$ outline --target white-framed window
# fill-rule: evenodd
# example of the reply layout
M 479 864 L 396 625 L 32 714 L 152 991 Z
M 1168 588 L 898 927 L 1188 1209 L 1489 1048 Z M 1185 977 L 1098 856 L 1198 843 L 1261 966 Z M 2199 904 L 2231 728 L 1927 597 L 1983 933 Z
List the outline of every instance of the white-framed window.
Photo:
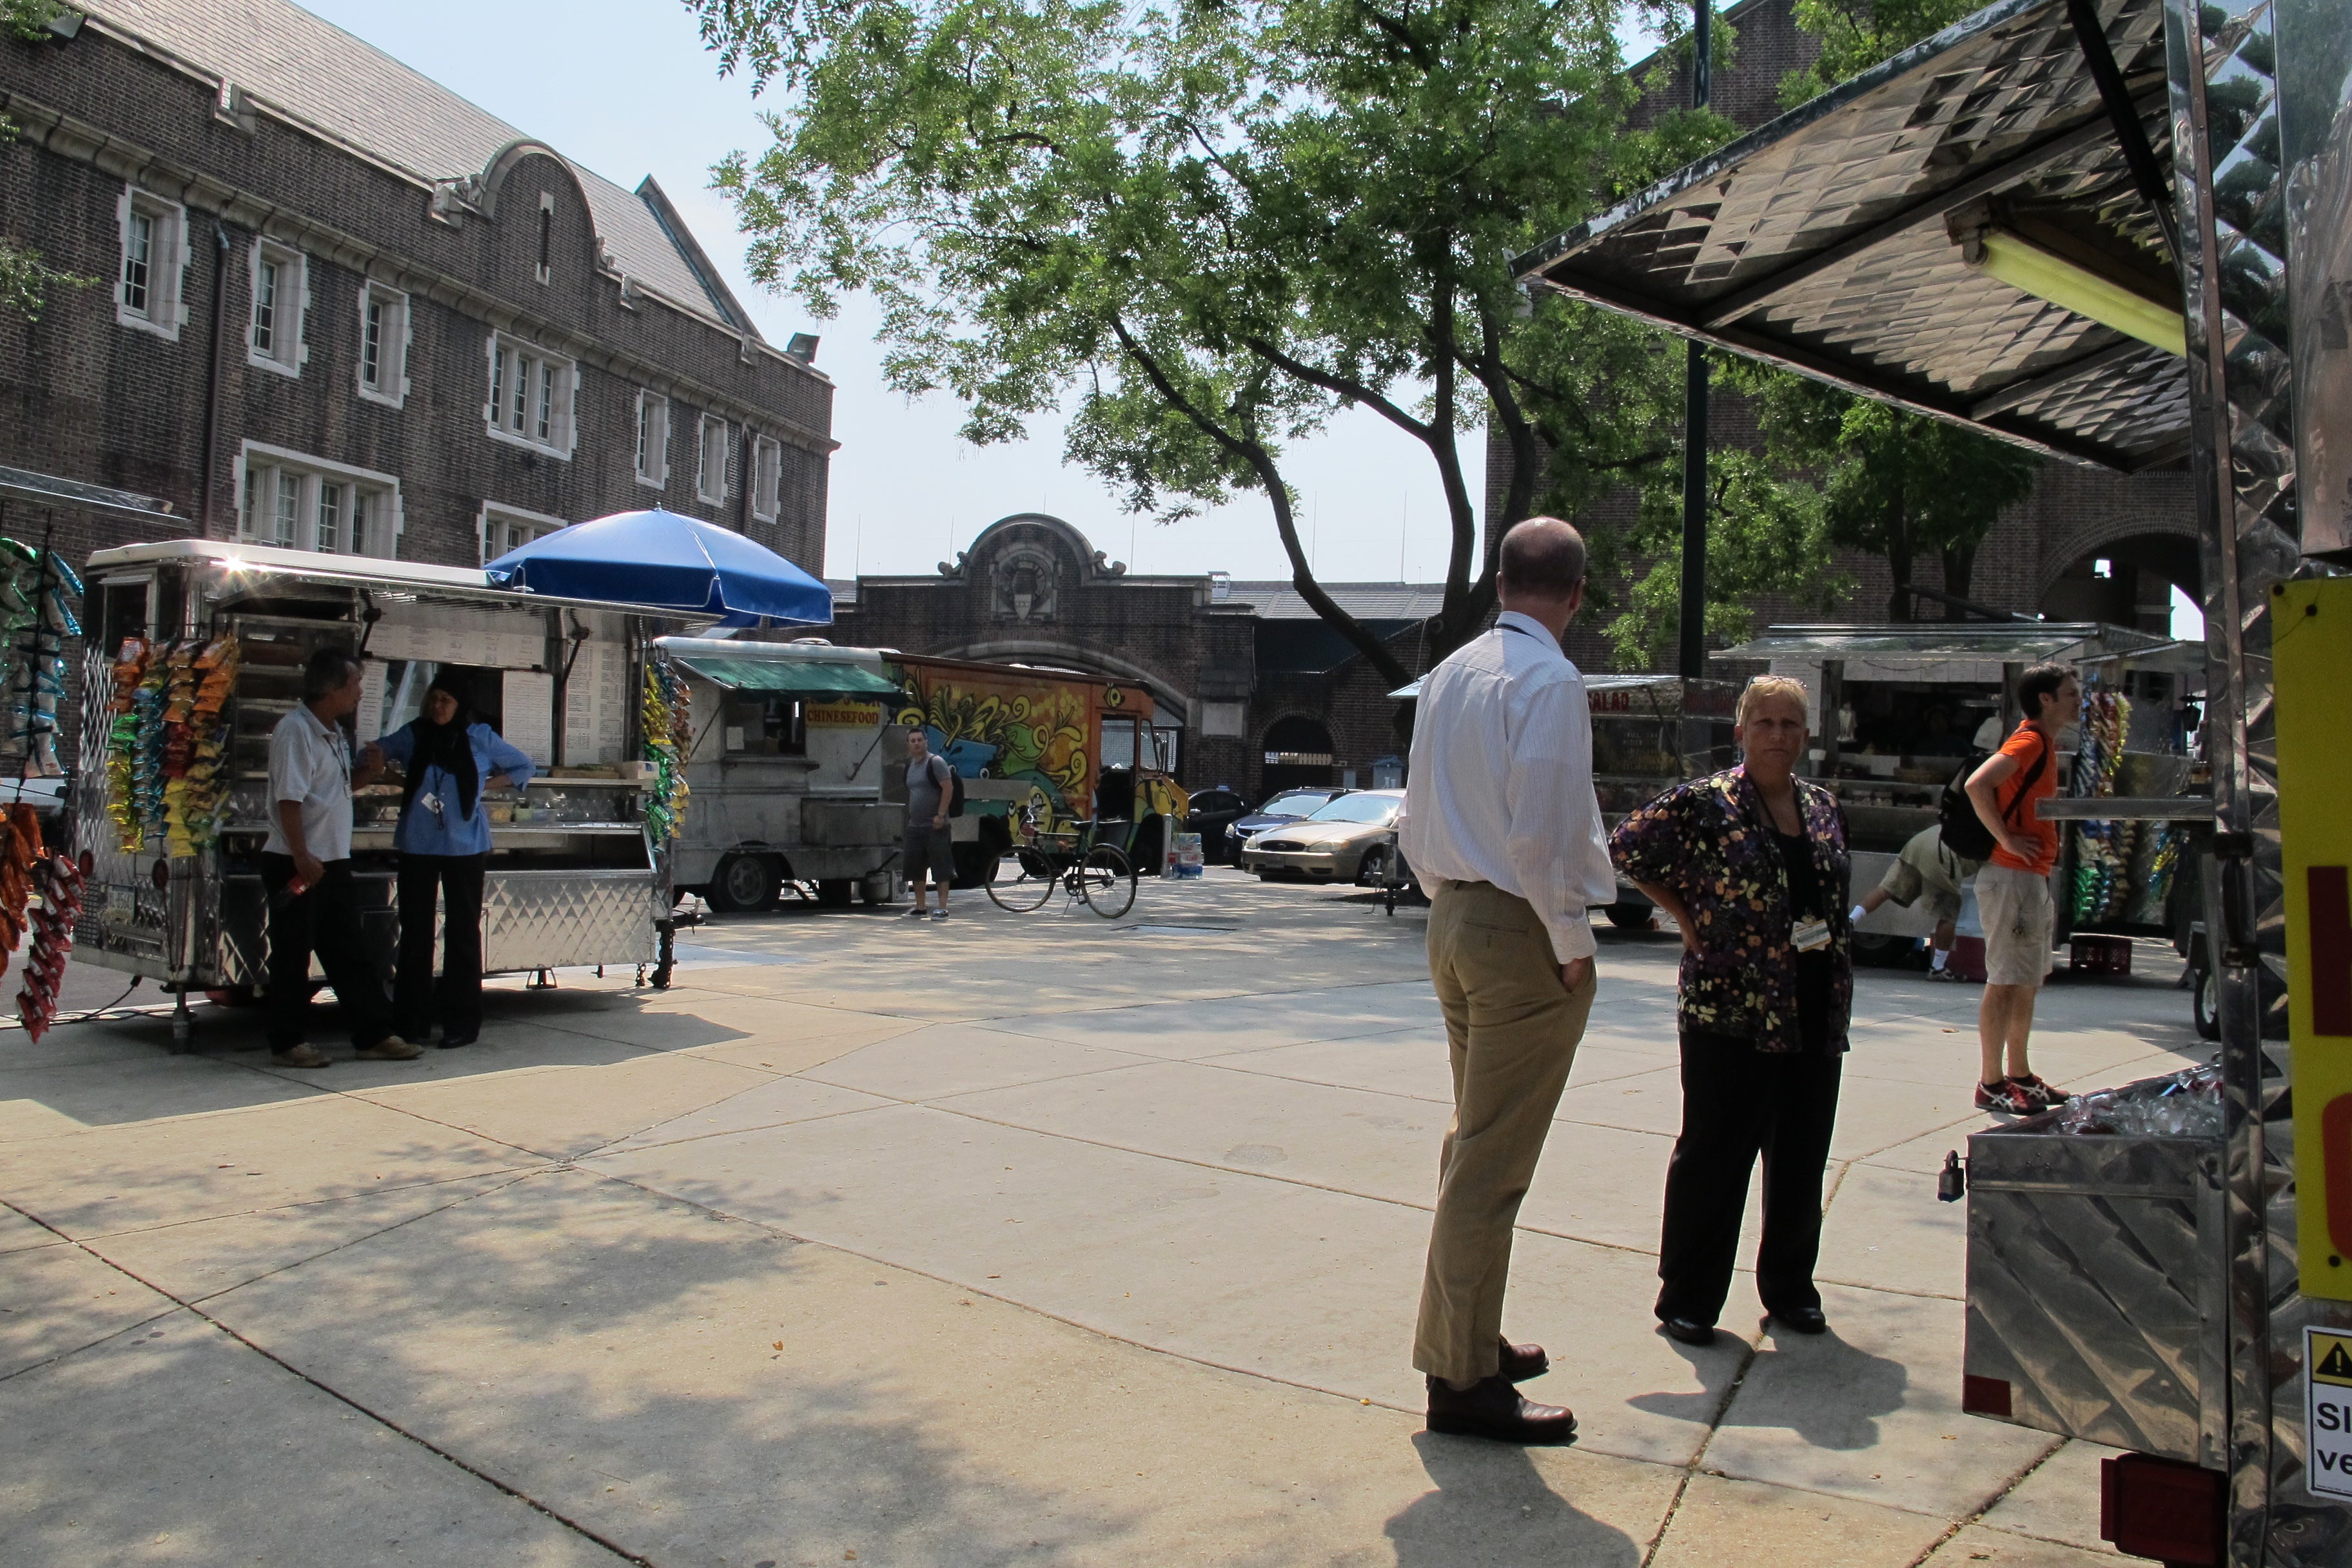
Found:
M 358 360 L 358 392 L 362 398 L 401 407 L 409 386 L 406 373 L 410 331 L 409 298 L 405 293 L 372 280 L 359 290 L 360 353 Z
M 186 258 L 184 207 L 134 187 L 126 186 L 117 206 L 121 260 L 116 279 L 116 312 L 119 324 L 150 331 L 176 342 L 184 321 L 184 278 Z
M 699 416 L 698 437 L 697 496 L 704 502 L 715 505 L 724 503 L 729 492 L 730 431 L 724 417 L 706 414 Z
M 403 518 L 398 479 L 389 476 L 247 440 L 237 457 L 240 504 L 238 537 L 246 542 L 306 551 L 395 558 Z
M 568 525 L 563 518 L 485 501 L 478 516 L 477 527 L 484 565 L 527 542 Z
M 307 259 L 302 252 L 264 238 L 256 238 L 249 262 L 250 308 L 248 325 L 248 363 L 298 379 L 308 353 L 303 336 L 308 301 Z
M 667 452 L 669 427 L 669 406 L 667 399 L 656 393 L 642 390 L 637 394 L 635 476 L 637 481 L 658 489 L 666 487 L 667 477 Z
M 754 517 L 761 521 L 773 521 L 781 510 L 782 444 L 772 437 L 759 436 L 752 439 L 752 482 L 751 509 Z
M 579 374 L 573 361 L 503 332 L 492 332 L 488 345 L 489 397 L 484 410 L 488 434 L 494 438 L 523 446 L 568 460 L 575 447 L 574 401 Z

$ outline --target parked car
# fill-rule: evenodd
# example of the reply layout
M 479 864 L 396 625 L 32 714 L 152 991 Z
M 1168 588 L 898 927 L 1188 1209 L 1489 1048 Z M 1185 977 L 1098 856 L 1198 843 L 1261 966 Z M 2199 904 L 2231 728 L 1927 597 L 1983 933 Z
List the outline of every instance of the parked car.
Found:
M 1307 818 L 1262 831 L 1243 846 L 1242 866 L 1265 880 L 1285 878 L 1319 881 L 1349 881 L 1370 885 L 1380 882 L 1390 849 L 1389 837 L 1405 798 L 1402 790 L 1351 791 L 1330 800 Z
M 1341 788 L 1308 788 L 1285 791 L 1274 795 L 1254 811 L 1240 816 L 1227 827 L 1225 839 L 1233 864 L 1239 864 L 1239 850 L 1249 838 L 1269 827 L 1302 820 L 1332 800 L 1351 792 Z
M 1200 834 L 1203 858 L 1213 863 L 1230 861 L 1233 854 L 1226 833 L 1232 824 L 1249 812 L 1249 805 L 1243 796 L 1230 786 L 1222 784 L 1192 793 L 1182 831 Z

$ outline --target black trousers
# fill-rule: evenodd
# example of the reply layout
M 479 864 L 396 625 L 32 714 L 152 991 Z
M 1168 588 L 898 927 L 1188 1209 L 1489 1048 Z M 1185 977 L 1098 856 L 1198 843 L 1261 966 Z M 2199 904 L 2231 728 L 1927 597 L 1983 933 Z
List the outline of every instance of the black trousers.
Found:
M 1842 1071 L 1842 1057 L 1817 1052 L 1765 1053 L 1745 1039 L 1685 1031 L 1680 1040 L 1683 1121 L 1667 1174 L 1656 1316 L 1715 1324 L 1729 1290 L 1751 1169 L 1761 1155 L 1764 1180 L 1763 1230 L 1757 1265 L 1759 1294 L 1769 1311 L 1782 1312 L 1821 1306 L 1813 1279 L 1822 1227 L 1822 1194 Z
M 336 994 L 354 1048 L 375 1045 L 392 1032 L 382 978 L 367 952 L 359 915 L 351 859 L 324 862 L 321 880 L 298 899 L 282 900 L 279 895 L 295 876 L 295 864 L 291 857 L 264 853 L 259 858 L 264 890 L 269 900 L 267 1033 L 271 1049 L 280 1052 L 305 1042 L 310 997 L 310 966 L 313 952 Z
M 404 1038 L 422 1042 L 436 1021 L 450 1037 L 463 1037 L 478 1032 L 481 1013 L 482 909 L 487 855 L 447 857 L 403 853 L 398 868 L 397 896 L 401 929 L 393 1009 Z M 436 988 L 434 980 L 436 891 L 443 908 L 441 976 Z

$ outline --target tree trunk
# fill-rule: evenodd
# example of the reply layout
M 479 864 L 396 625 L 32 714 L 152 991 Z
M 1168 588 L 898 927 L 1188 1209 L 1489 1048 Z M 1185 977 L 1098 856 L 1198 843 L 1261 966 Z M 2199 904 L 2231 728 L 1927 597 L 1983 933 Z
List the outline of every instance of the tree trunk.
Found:
M 1967 599 L 1973 597 L 1971 587 L 1973 565 L 1978 548 L 1973 545 L 1948 545 L 1941 552 L 1944 593 L 1955 598 Z M 1947 605 L 1945 619 L 1958 622 L 1966 619 L 1968 613 L 1957 605 Z
M 1890 621 L 1900 623 L 1914 620 L 1912 595 L 1908 592 L 1914 568 L 1914 550 L 1906 515 L 1898 505 L 1889 521 L 1885 533 L 1885 552 L 1893 577 L 1888 610 Z

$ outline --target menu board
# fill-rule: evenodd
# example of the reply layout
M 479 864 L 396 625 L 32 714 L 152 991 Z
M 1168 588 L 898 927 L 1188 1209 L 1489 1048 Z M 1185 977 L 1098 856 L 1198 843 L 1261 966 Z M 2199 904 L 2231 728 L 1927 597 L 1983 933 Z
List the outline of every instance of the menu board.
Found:
M 541 672 L 509 669 L 503 676 L 503 739 L 525 753 L 534 764 L 542 769 L 551 766 L 553 755 L 553 675 Z
M 565 716 L 565 763 L 572 766 L 622 762 L 628 696 L 626 650 L 616 643 L 595 642 L 581 645 L 567 685 Z

